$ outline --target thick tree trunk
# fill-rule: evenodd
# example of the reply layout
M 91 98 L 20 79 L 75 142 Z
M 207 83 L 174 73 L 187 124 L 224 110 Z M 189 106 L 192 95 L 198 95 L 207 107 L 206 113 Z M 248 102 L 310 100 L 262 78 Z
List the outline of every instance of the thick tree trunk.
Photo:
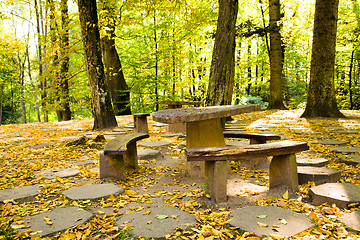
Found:
M 59 87 L 60 99 L 60 109 L 57 111 L 61 112 L 61 121 L 71 120 L 72 113 L 70 109 L 70 105 L 69 82 L 69 60 L 70 62 L 69 55 L 69 18 L 68 11 L 67 0 L 61 0 L 61 22 L 60 45 L 60 54 L 61 56 L 59 81 L 60 85 Z
M 206 106 L 221 105 L 226 105 L 231 104 L 234 85 L 235 59 L 235 27 L 238 10 L 238 0 L 219 0 L 219 12 L 212 59 L 210 73 L 206 102 Z
M 312 54 L 310 74 L 310 82 L 308 92 L 307 102 L 305 111 L 302 115 L 302 117 L 310 118 L 317 117 L 332 117 L 336 118 L 344 116 L 337 107 L 335 94 L 334 77 L 335 54 L 338 13 L 338 8 L 339 0 L 316 0 L 315 8 L 314 27 L 313 33 Z
M 283 75 L 282 73 L 283 69 L 282 44 L 281 40 L 280 27 L 280 22 L 281 18 L 280 11 L 280 0 L 269 0 L 269 9 L 270 31 L 270 92 L 268 109 L 285 109 L 283 101 L 282 79 Z
M 117 124 L 111 102 L 111 97 L 105 80 L 104 65 L 103 67 L 102 56 L 100 46 L 100 36 L 98 26 L 98 22 L 96 0 L 78 0 L 79 15 L 85 58 L 91 91 L 92 99 L 92 106 L 94 118 L 94 129 L 104 129 L 116 127 Z

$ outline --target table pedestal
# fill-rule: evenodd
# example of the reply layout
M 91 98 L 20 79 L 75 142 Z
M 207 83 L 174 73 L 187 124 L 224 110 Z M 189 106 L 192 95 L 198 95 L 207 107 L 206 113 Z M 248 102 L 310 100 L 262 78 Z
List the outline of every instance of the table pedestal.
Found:
M 186 133 L 186 148 L 207 147 L 225 147 L 225 142 L 220 118 L 217 119 L 213 119 L 200 121 L 189 122 L 185 125 L 187 126 Z M 187 162 L 187 175 L 193 178 L 205 178 L 205 162 Z

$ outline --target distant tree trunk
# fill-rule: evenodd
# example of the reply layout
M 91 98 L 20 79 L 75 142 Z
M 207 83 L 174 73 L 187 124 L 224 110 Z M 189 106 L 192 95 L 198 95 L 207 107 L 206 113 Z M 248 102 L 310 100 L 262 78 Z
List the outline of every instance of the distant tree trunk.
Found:
M 281 18 L 280 9 L 280 0 L 269 0 L 269 10 L 270 32 L 270 92 L 268 109 L 285 109 L 283 101 L 283 91 L 282 87 L 283 81 L 282 82 L 283 74 L 282 75 L 283 68 L 282 45 L 280 30 L 280 22 Z
M 3 88 L 4 87 L 0 86 L 0 125 L 2 125 L 2 113 L 3 99 Z
M 332 117 L 336 118 L 345 116 L 339 111 L 336 102 L 334 80 L 335 50 L 336 44 L 336 37 L 338 14 L 338 8 L 339 0 L 316 0 L 315 8 L 314 27 L 313 33 L 312 54 L 310 73 L 310 80 L 306 108 L 302 116 L 306 118 L 323 117 Z
M 219 0 L 219 10 L 216 33 L 210 72 L 207 96 L 206 101 L 206 105 L 210 106 L 217 105 L 226 105 L 231 104 L 234 85 L 235 59 L 235 27 L 238 10 L 238 0 Z
M 27 123 L 26 110 L 25 102 L 24 89 L 25 68 L 26 56 L 25 56 L 23 60 L 21 58 L 19 52 L 17 56 L 18 57 L 19 75 L 20 96 L 20 101 L 22 112 L 22 122 L 23 124 Z
M 353 74 L 352 76 L 353 69 L 354 57 L 355 49 L 352 50 L 350 65 L 349 70 L 349 93 L 350 109 L 353 110 L 354 108 L 353 97 L 352 84 Z
M 78 0 L 79 17 L 80 21 L 84 52 L 88 75 L 89 77 L 89 84 L 91 89 L 92 101 L 92 107 L 94 118 L 94 129 L 105 129 L 115 127 L 117 126 L 117 124 L 111 102 L 111 97 L 106 84 L 100 44 L 100 36 L 98 26 L 98 22 L 96 0 Z
M 130 102 L 130 93 L 129 88 L 125 80 L 120 59 L 118 53 L 116 49 L 115 40 L 115 30 L 116 24 L 114 19 L 116 18 L 116 9 L 114 8 L 115 2 L 111 0 L 102 0 L 102 9 L 104 16 L 103 22 L 105 31 L 105 35 L 101 38 L 102 47 L 104 55 L 104 61 L 106 72 L 106 77 L 109 87 L 113 104 L 115 115 L 131 115 Z
M 38 104 L 37 94 L 35 84 L 34 86 L 31 72 L 31 63 L 29 53 L 29 47 L 27 44 L 26 49 L 26 54 L 28 69 L 28 74 L 30 82 L 32 86 L 34 99 L 35 103 L 36 112 L 37 114 L 37 118 L 38 122 L 41 122 L 40 111 Z
M 70 105 L 69 82 L 69 60 L 70 62 L 69 55 L 69 18 L 68 11 L 67 0 L 61 0 L 61 20 L 60 43 L 60 54 L 61 58 L 60 65 L 59 84 L 60 84 L 59 88 L 60 98 L 60 108 L 59 110 L 61 117 L 60 121 L 64 121 L 71 120 L 72 113 L 70 109 Z
M 36 25 L 38 37 L 38 53 L 39 73 L 40 84 L 41 94 L 41 102 L 43 113 L 44 118 L 44 122 L 48 122 L 48 118 L 47 101 L 47 83 L 46 79 L 43 75 L 43 67 L 44 69 L 43 60 L 43 48 L 42 33 L 42 29 L 41 22 L 43 17 L 41 13 L 42 13 L 41 6 L 41 1 L 39 5 L 37 1 L 38 0 L 34 0 L 34 4 L 36 16 Z
M 154 34 L 155 52 L 155 87 L 155 100 L 157 101 L 159 100 L 158 87 L 158 44 L 157 39 L 156 22 L 156 10 L 154 10 L 154 15 L 153 19 L 154 27 Z M 159 109 L 159 104 L 156 104 L 156 111 L 160 110 Z

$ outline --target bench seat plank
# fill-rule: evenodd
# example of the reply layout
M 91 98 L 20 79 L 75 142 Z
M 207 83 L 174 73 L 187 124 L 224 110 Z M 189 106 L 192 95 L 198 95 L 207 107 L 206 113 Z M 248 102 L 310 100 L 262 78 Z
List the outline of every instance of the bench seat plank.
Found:
M 244 148 L 231 147 L 231 146 L 217 148 L 213 147 L 203 148 L 186 148 L 187 157 L 188 161 L 222 161 L 247 159 L 250 157 L 258 157 L 271 156 L 286 155 L 307 150 L 309 149 L 308 145 L 304 142 L 283 140 L 285 141 L 274 142 L 263 144 L 254 144 Z
M 117 155 L 124 154 L 127 150 L 127 145 L 131 142 L 135 142 L 149 137 L 149 134 L 145 133 L 130 133 L 122 135 L 118 137 L 109 141 L 105 146 L 104 149 L 104 155 Z
M 261 141 L 278 140 L 282 139 L 281 138 L 280 136 L 272 134 L 254 133 L 236 132 L 235 132 L 228 131 L 224 132 L 224 137 L 234 138 L 238 138 L 253 139 Z

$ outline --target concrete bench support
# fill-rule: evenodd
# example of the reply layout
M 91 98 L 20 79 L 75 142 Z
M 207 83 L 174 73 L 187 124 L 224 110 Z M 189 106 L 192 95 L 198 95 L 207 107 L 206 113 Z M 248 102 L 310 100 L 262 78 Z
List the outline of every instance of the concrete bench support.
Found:
M 110 178 L 119 180 L 126 181 L 126 171 L 136 171 L 138 168 L 138 161 L 137 154 L 136 141 L 149 137 L 149 135 L 145 133 L 128 133 L 130 134 L 121 135 L 114 139 L 109 141 L 105 146 L 104 150 L 100 154 L 100 179 Z
M 303 151 L 308 149 L 308 145 L 304 142 L 288 141 L 278 141 L 280 142 L 275 142 L 263 144 L 250 145 L 246 148 L 226 147 L 189 148 L 186 149 L 187 157 L 187 161 L 205 161 L 205 179 L 208 191 L 212 196 L 216 202 L 225 202 L 227 199 L 226 189 L 228 168 L 227 161 L 238 161 L 242 159 L 250 159 L 255 157 L 273 156 L 270 166 L 270 189 L 282 185 L 287 186 L 290 190 L 294 192 L 298 190 L 298 179 L 295 153 Z
M 147 117 L 151 115 L 148 113 L 138 113 L 133 115 L 134 119 L 134 127 L 138 133 L 147 133 L 149 132 L 147 118 Z

